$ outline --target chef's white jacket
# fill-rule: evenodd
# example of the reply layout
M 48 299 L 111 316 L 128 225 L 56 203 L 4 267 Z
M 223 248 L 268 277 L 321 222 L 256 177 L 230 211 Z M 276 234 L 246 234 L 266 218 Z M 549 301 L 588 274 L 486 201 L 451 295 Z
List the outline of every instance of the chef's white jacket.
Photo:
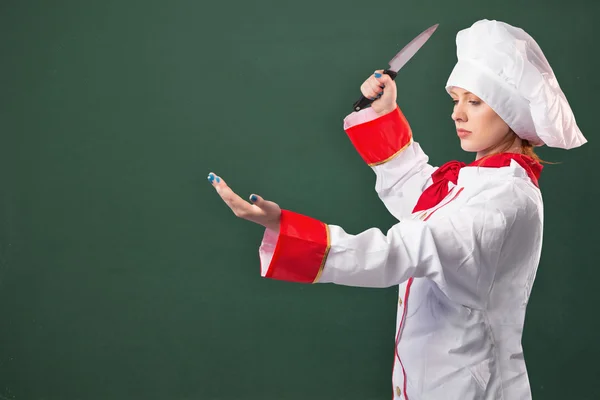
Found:
M 347 116 L 344 128 L 359 154 L 376 174 L 375 189 L 390 213 L 399 221 L 385 233 L 375 228 L 356 234 L 349 234 L 341 227 L 287 210 L 282 211 L 280 232 L 266 230 L 259 251 L 262 277 L 305 283 L 329 283 L 361 287 L 399 287 L 394 364 L 392 375 L 393 398 L 408 400 L 458 400 L 483 399 L 523 400 L 532 398 L 521 342 L 526 308 L 540 258 L 542 242 L 543 206 L 536 179 L 516 162 L 500 168 L 466 166 L 460 169 L 456 185 L 449 183 L 449 194 L 439 203 L 430 209 L 413 213 L 413 208 L 424 190 L 432 183 L 431 175 L 437 169 L 428 164 L 428 157 L 413 139 L 410 127 L 400 109 L 379 118 L 370 108 Z

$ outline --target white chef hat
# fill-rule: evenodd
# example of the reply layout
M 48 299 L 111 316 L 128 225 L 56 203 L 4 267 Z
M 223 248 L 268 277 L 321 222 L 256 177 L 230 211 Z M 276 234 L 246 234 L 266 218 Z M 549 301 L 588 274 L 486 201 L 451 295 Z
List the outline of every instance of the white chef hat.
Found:
M 459 31 L 456 38 L 458 60 L 447 82 L 446 89 L 449 93 L 452 87 L 459 87 L 476 95 L 489 105 L 512 129 L 518 136 L 536 146 L 546 145 L 553 147 L 568 149 L 580 146 L 587 142 L 577 125 L 572 111 L 543 52 L 533 38 L 521 29 L 499 21 L 480 20 L 473 24 L 470 28 Z

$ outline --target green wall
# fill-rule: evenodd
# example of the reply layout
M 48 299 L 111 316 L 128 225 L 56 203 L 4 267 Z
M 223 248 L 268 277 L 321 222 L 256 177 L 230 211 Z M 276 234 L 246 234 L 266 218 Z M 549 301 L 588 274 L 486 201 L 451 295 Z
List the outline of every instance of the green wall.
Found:
M 283 206 L 357 233 L 373 226 L 386 231 L 395 221 L 374 193 L 374 174 L 362 161 L 342 130 L 342 120 L 350 111 L 364 79 L 425 28 L 440 23 L 434 36 L 398 75 L 399 103 L 411 124 L 416 138 L 436 166 L 451 159 L 473 160 L 461 150 L 450 117 L 452 104 L 443 87 L 455 61 L 455 33 L 482 18 L 502 20 L 527 29 L 541 44 L 590 143 L 571 151 L 540 148 L 542 158 L 562 164 L 546 166 L 540 182 L 545 200 L 545 232 L 543 256 L 529 306 L 523 342 L 534 399 L 600 399 L 598 325 L 598 176 L 595 158 L 599 151 L 594 120 L 600 88 L 597 21 L 600 5 L 590 0 L 473 2 L 436 0 L 380 2 L 340 1 L 114 1 L 2 1 L 0 8 L 0 400 L 135 399 L 222 399 L 390 399 L 397 289 L 363 289 L 329 285 L 301 285 L 263 279 L 259 273 L 258 249 L 263 228 L 235 218 L 205 179 L 210 170 L 222 175 L 243 198 L 254 192 Z

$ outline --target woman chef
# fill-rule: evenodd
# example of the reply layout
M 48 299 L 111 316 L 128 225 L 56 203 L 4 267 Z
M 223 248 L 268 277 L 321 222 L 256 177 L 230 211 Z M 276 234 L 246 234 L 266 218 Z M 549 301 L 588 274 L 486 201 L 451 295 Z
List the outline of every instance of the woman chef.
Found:
M 376 193 L 399 221 L 385 234 L 374 227 L 354 236 L 336 226 L 287 210 L 254 194 L 247 203 L 234 193 L 221 178 L 211 172 L 209 180 L 236 215 L 267 227 L 259 250 L 262 277 L 305 283 L 328 283 L 364 287 L 387 287 L 399 284 L 400 298 L 397 315 L 397 330 L 392 381 L 394 397 L 407 400 L 530 399 L 531 395 L 521 342 L 526 307 L 539 262 L 542 243 L 543 207 L 538 181 L 542 168 L 531 147 L 542 145 L 570 149 L 586 143 L 549 64 L 536 42 L 524 31 L 501 22 L 482 20 L 457 34 L 457 62 L 445 87 L 455 103 L 452 115 L 463 150 L 476 153 L 476 160 L 467 166 L 454 160 L 435 169 L 414 139 L 409 124 L 396 104 L 396 84 L 379 70 L 361 85 L 363 96 L 377 98 L 369 108 L 348 115 L 343 127 L 360 156 L 376 172 Z

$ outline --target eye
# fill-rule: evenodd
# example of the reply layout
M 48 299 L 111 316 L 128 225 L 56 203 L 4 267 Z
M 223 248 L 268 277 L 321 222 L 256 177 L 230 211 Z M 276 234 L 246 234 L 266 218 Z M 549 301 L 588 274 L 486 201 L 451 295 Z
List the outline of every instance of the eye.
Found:
M 469 101 L 469 103 L 476 106 L 481 104 L 481 101 L 480 101 L 473 100 Z
M 452 102 L 455 106 L 458 102 L 458 100 L 453 99 Z

